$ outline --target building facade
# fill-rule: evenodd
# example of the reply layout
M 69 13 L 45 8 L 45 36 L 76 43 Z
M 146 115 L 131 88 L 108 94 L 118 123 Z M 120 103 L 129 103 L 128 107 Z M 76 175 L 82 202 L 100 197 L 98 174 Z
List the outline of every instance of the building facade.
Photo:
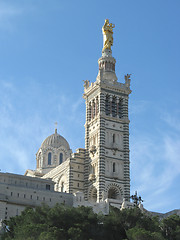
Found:
M 10 217 L 19 215 L 27 206 L 34 207 L 39 206 L 43 203 L 45 203 L 51 207 L 55 205 L 57 202 L 71 206 L 73 205 L 73 198 L 72 194 L 69 194 L 64 192 L 60 192 L 54 191 L 54 182 L 49 179 L 45 179 L 34 177 L 34 178 L 26 176 L 16 174 L 6 173 L 0 173 L 0 219 L 9 219 Z
M 12 212 L 15 216 L 18 209 L 16 205 L 22 206 L 21 211 L 26 205 L 35 206 L 45 201 L 48 205 L 52 206 L 57 202 L 76 206 L 80 205 L 91 206 L 98 212 L 98 208 L 107 213 L 109 204 L 119 207 L 130 205 L 130 184 L 129 161 L 129 127 L 128 104 L 129 94 L 131 93 L 130 86 L 130 75 L 126 74 L 124 83 L 119 83 L 115 71 L 116 60 L 112 55 L 111 47 L 113 44 L 113 30 L 114 26 L 106 19 L 103 28 L 103 48 L 101 57 L 98 61 L 99 71 L 95 82 L 90 83 L 88 80 L 84 81 L 84 97 L 86 105 L 85 138 L 85 148 L 79 148 L 73 154 L 66 139 L 57 133 L 57 129 L 55 129 L 55 133 L 46 138 L 43 142 L 36 155 L 36 170 L 27 170 L 24 176 L 9 174 L 1 174 L 0 182 L 1 186 L 0 211 L 0 218 L 4 219 L 6 208 L 11 209 L 12 206 L 16 206 Z M 8 180 L 3 182 L 3 178 Z M 42 187 L 37 189 L 37 185 Z

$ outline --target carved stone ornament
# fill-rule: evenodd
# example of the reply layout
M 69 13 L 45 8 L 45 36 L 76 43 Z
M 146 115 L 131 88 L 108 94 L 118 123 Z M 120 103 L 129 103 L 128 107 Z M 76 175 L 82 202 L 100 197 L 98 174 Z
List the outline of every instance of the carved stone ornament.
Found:
M 93 144 L 90 148 L 90 152 L 93 156 L 93 158 L 96 151 L 96 146 L 94 145 Z
M 83 80 L 84 82 L 84 88 L 87 89 L 89 87 L 90 83 L 90 81 L 88 80 Z

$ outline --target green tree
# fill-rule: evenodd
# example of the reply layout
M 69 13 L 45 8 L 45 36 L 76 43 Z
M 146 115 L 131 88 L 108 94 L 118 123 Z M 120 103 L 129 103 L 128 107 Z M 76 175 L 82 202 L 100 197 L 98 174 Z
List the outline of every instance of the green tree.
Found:
M 53 240 L 58 239 L 87 239 L 91 238 L 94 239 L 98 239 L 98 231 L 100 227 L 98 215 L 93 212 L 91 208 L 80 207 L 78 208 L 72 208 L 57 204 L 55 207 L 51 208 L 45 205 L 34 209 L 28 208 L 19 216 L 12 218 L 8 221 L 3 221 L 6 225 L 6 232 L 2 239 L 16 239 L 21 240 L 28 239 L 32 240 L 53 239 Z
M 171 215 L 170 217 L 163 219 L 161 226 L 164 237 L 169 240 L 179 240 L 180 238 L 180 216 L 176 215 Z
M 132 228 L 128 230 L 127 229 L 127 234 L 128 240 L 165 240 L 160 232 L 151 232 L 146 230 L 142 228 L 135 227 L 133 228 Z
M 180 232 L 180 220 L 179 216 L 172 216 L 160 222 L 158 218 L 152 218 L 144 214 L 137 208 L 120 210 L 116 208 L 110 208 L 110 214 L 106 216 L 94 213 L 90 207 L 81 207 L 75 208 L 57 204 L 52 208 L 45 205 L 35 208 L 26 208 L 20 216 L 14 217 L 7 221 L 4 221 L 6 227 L 6 231 L 2 237 L 3 240 L 25 240 L 81 240 L 162 240 L 166 239 L 171 240 L 179 240 Z

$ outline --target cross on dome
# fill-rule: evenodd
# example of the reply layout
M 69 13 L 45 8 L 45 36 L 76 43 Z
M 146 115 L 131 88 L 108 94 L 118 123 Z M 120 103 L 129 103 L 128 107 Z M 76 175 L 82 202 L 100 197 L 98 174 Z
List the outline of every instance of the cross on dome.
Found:
M 55 132 L 57 135 L 57 127 L 58 123 L 57 122 L 53 123 L 55 124 Z

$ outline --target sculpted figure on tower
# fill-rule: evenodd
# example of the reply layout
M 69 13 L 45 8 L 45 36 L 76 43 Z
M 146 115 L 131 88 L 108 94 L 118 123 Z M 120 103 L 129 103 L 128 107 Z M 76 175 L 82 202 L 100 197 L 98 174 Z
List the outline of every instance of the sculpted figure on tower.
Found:
M 113 46 L 113 28 L 116 26 L 113 24 L 108 22 L 110 21 L 107 19 L 106 18 L 103 28 L 102 26 L 103 38 L 103 50 L 108 49 L 112 50 L 111 49 L 112 44 Z

